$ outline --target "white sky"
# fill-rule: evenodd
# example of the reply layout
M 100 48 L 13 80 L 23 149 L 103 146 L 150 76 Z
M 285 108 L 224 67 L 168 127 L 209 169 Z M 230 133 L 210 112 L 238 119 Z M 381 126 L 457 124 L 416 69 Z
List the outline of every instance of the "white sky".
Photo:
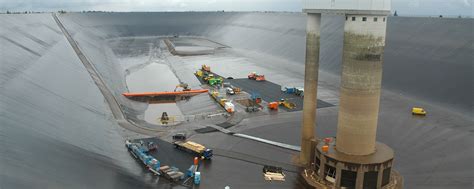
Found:
M 95 10 L 112 11 L 215 11 L 219 10 L 232 11 L 282 11 L 301 12 L 302 6 L 301 0 L 0 0 L 0 11 L 5 12 L 6 10 L 15 11 L 55 11 L 63 9 L 69 11 Z M 448 15 L 455 16 L 460 15 L 472 17 L 474 11 L 473 0 L 392 0 L 392 10 L 397 10 L 400 15 Z

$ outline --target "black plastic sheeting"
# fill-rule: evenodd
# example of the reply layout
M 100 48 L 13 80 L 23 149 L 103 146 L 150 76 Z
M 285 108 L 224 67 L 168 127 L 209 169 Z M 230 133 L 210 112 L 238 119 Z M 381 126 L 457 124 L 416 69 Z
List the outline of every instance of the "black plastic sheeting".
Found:
M 123 145 L 122 129 L 116 124 L 102 96 L 49 14 L 28 15 L 0 15 L 1 28 L 0 49 L 0 173 L 0 188 L 160 188 L 152 177 L 131 158 Z M 385 55 L 383 85 L 397 94 L 383 92 L 379 120 L 378 139 L 395 149 L 395 167 L 405 178 L 405 188 L 468 188 L 472 186 L 473 133 L 472 119 L 464 116 L 472 114 L 472 85 L 473 19 L 449 19 L 389 17 Z M 120 96 L 126 89 L 123 70 L 117 66 L 112 51 L 104 40 L 119 37 L 153 36 L 178 34 L 203 36 L 236 49 L 246 49 L 259 53 L 268 54 L 303 64 L 304 55 L 305 15 L 300 13 L 106 13 L 74 14 L 59 15 L 64 24 L 121 104 L 132 113 L 134 107 Z M 203 186 L 254 188 L 298 188 L 295 175 L 288 173 L 288 183 L 265 183 L 261 177 L 261 167 L 223 157 L 213 159 L 213 166 L 203 178 Z M 270 118 L 253 119 L 246 122 L 247 126 L 263 126 L 247 130 L 243 133 L 299 146 L 301 118 L 299 111 L 276 119 Z M 323 17 L 321 57 L 321 69 L 336 74 L 340 73 L 343 17 Z M 287 159 L 289 152 L 241 139 L 217 133 L 211 133 L 212 137 L 204 136 L 195 138 L 218 147 L 244 151 L 259 157 L 267 156 L 273 159 Z M 337 108 L 323 108 L 318 111 L 318 136 L 334 136 L 337 122 Z M 420 104 L 428 108 L 428 117 L 412 117 L 409 111 L 412 106 Z M 303 70 L 294 70 L 283 65 L 268 65 L 302 74 Z M 246 172 L 237 178 L 225 176 L 236 171 Z
M 471 76 L 473 55 L 474 48 L 471 44 L 474 39 L 473 30 L 474 19 L 449 19 L 427 18 L 390 17 L 387 20 L 387 35 L 384 59 L 383 87 L 396 91 L 402 94 L 447 107 L 454 111 L 464 113 L 472 107 L 474 102 L 469 98 L 474 95 L 472 90 L 466 90 L 466 87 L 472 85 L 473 80 Z M 210 13 L 190 12 L 192 13 L 108 13 L 86 14 L 70 14 L 62 15 L 67 26 L 74 32 L 92 29 L 88 32 L 90 40 L 94 36 L 105 38 L 132 36 L 182 35 L 203 36 L 217 42 L 234 48 L 245 49 L 255 52 L 277 56 L 283 59 L 304 64 L 306 18 L 304 14 L 298 13 L 224 13 L 220 12 Z M 321 30 L 320 69 L 339 75 L 341 70 L 344 17 L 340 16 L 323 15 Z M 291 71 L 295 69 L 284 65 L 267 65 L 276 66 Z M 82 43 L 95 43 L 96 42 L 87 40 Z M 296 69 L 296 73 L 302 72 Z

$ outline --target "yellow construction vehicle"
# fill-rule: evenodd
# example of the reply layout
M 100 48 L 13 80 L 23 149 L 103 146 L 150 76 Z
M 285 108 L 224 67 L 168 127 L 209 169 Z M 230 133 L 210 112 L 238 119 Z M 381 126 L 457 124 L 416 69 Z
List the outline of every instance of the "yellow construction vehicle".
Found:
M 214 78 L 214 74 L 208 74 L 208 75 L 203 77 L 203 79 L 206 83 L 207 82 L 211 79 Z
M 209 66 L 205 64 L 204 63 L 201 67 L 201 70 L 209 72 L 211 71 L 210 66 Z
M 232 91 L 233 90 L 235 94 L 237 94 L 241 92 L 241 88 L 237 87 L 232 87 Z
M 196 76 L 201 78 L 202 76 L 203 78 L 203 74 L 204 74 L 202 70 L 197 70 L 195 73 Z
M 417 107 L 413 107 L 412 110 L 412 115 L 421 115 L 425 116 L 426 115 L 426 111 L 422 108 Z
M 176 85 L 175 90 L 174 88 L 175 93 L 178 88 L 183 88 L 182 92 L 183 91 L 188 91 L 192 90 L 190 89 L 188 84 L 186 83 L 181 83 L 178 85 Z
M 215 91 L 211 92 L 211 97 L 214 97 L 212 98 L 217 99 L 218 95 L 219 97 L 219 92 Z
M 287 99 L 279 99 L 281 100 L 277 103 L 281 106 L 283 106 L 291 110 L 292 109 L 296 108 L 296 104 L 293 103 L 288 101 Z
M 256 72 L 252 72 L 248 75 L 248 79 L 259 81 L 264 81 L 266 80 L 264 75 L 258 74 Z
M 222 106 L 224 106 L 227 101 L 228 103 L 228 100 L 224 98 L 223 98 L 219 100 L 219 104 Z
M 160 122 L 165 125 L 168 124 L 169 120 L 169 116 L 168 116 L 167 112 L 163 112 L 161 117 Z

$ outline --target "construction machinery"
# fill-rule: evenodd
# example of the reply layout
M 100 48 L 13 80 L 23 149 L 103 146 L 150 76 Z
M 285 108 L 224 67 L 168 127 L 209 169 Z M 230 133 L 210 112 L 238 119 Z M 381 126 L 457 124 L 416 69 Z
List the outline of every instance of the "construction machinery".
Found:
M 257 74 L 256 72 L 252 72 L 248 75 L 248 79 L 259 81 L 264 81 L 266 80 L 264 75 Z
M 245 112 L 255 112 L 259 111 L 261 107 L 260 104 L 262 102 L 262 98 L 261 98 L 260 94 L 256 93 L 252 93 L 251 97 L 251 101 L 252 103 L 248 106 L 247 106 L 245 110 L 247 111 Z
M 262 98 L 261 98 L 260 94 L 256 93 L 252 93 L 251 97 L 252 101 L 257 102 L 255 103 L 260 104 L 262 102 Z
M 232 86 L 231 87 L 236 94 L 240 93 L 241 92 L 241 88 Z
M 220 98 L 218 101 L 218 102 L 221 106 L 225 107 L 225 103 L 226 103 L 229 101 L 225 98 Z
M 137 159 L 141 161 L 150 171 L 158 175 L 160 174 L 158 173 L 160 166 L 160 162 L 156 159 L 146 153 L 149 151 L 146 147 L 145 149 L 142 144 L 138 143 L 132 143 L 131 141 L 127 140 L 126 139 L 125 144 L 125 145 L 130 153 Z
M 153 142 L 148 142 L 146 145 L 146 150 L 147 152 L 156 151 L 158 147 L 158 145 Z
M 226 93 L 230 95 L 234 95 L 235 93 L 235 92 L 231 87 L 227 87 L 226 89 Z
M 214 74 L 211 74 L 206 72 L 205 74 L 204 72 L 203 79 L 202 77 L 203 81 L 207 82 L 212 78 L 214 78 Z
M 219 77 L 220 78 L 212 77 L 207 80 L 207 81 L 209 85 L 213 86 L 220 85 L 223 81 L 223 79 Z
M 265 81 L 266 80 L 264 75 L 257 75 L 255 80 L 258 81 Z
M 218 101 L 218 103 L 222 106 L 224 106 L 227 101 L 227 99 L 225 98 L 220 98 Z
M 175 93 L 178 88 L 182 88 L 183 90 L 181 91 L 188 91 L 192 90 L 190 89 L 188 84 L 186 83 L 181 83 L 177 85 L 176 84 L 175 90 L 174 88 Z
M 223 78 L 219 77 L 215 77 L 214 74 L 208 73 L 206 71 L 202 77 L 203 81 L 207 83 L 212 86 L 221 85 L 223 82 Z
M 422 108 L 418 107 L 413 107 L 412 110 L 412 115 L 420 115 L 424 116 L 426 115 L 426 111 Z
M 201 67 L 201 70 L 209 72 L 211 71 L 210 66 L 209 66 L 205 64 L 204 63 Z
M 233 103 L 229 102 L 225 102 L 224 104 L 224 108 L 227 112 L 232 113 L 235 111 L 235 107 Z
M 223 107 L 227 112 L 232 113 L 235 111 L 235 107 L 233 103 L 230 102 L 225 98 L 218 93 L 220 92 L 214 91 L 210 93 L 211 97 Z
M 204 74 L 205 73 L 201 70 L 197 70 L 195 73 L 196 76 L 202 78 Z
M 161 117 L 160 120 L 160 121 L 163 125 L 168 124 L 169 120 L 169 116 L 168 116 L 167 112 L 163 112 Z
M 213 150 L 211 149 L 209 149 L 202 145 L 191 141 L 176 141 L 172 143 L 174 144 L 174 146 L 179 149 L 184 150 L 199 156 L 202 158 L 200 159 L 211 159 L 213 155 Z
M 294 94 L 298 96 L 304 96 L 304 88 L 302 87 L 290 87 L 286 86 L 286 87 L 281 88 L 282 92 L 289 94 Z
M 268 103 L 268 108 L 271 110 L 278 110 L 278 106 L 279 106 L 278 102 L 272 102 Z
M 296 95 L 303 97 L 304 95 L 304 88 L 300 87 L 296 87 L 295 90 L 296 88 L 295 92 L 295 96 Z
M 283 99 L 283 98 L 277 103 L 281 106 L 284 106 L 286 108 L 291 109 L 289 110 L 296 108 L 296 104 L 293 103 L 288 101 L 287 99 Z
M 143 142 L 137 143 L 132 143 L 131 141 L 127 140 L 126 139 L 125 144 L 125 145 L 130 153 L 138 160 L 144 164 L 148 169 L 148 170 L 156 175 L 159 175 L 164 177 L 172 181 L 178 181 L 184 178 L 184 173 L 180 172 L 178 168 L 174 167 L 170 167 L 166 165 L 164 166 L 160 166 L 160 161 L 159 161 L 153 157 L 147 154 L 151 149 L 148 147 L 149 148 L 144 147 Z
M 182 141 L 186 140 L 186 134 L 184 133 L 178 133 L 172 136 L 173 141 L 181 140 Z
M 282 90 L 282 92 L 289 94 L 294 94 L 296 90 L 296 88 L 294 87 L 283 87 Z
M 232 94 L 237 94 L 241 92 L 241 88 L 233 86 L 230 82 L 226 82 L 222 83 L 223 87 L 226 88 L 226 89 L 228 93 L 229 94 L 234 95 Z M 232 90 L 233 92 L 233 93 L 231 92 Z

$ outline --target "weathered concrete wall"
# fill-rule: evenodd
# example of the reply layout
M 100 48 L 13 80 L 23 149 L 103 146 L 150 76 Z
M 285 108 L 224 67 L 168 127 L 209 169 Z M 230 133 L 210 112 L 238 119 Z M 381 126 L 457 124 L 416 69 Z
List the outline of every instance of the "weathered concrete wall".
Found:
M 303 115 L 301 135 L 301 149 L 300 160 L 303 165 L 308 165 L 311 160 L 311 153 L 314 149 L 312 148 L 311 141 L 315 139 L 314 130 L 315 132 L 316 117 L 317 95 L 317 88 L 319 68 L 320 39 L 321 14 L 309 14 L 307 19 L 306 50 L 304 90 L 305 91 L 303 109 Z
M 382 81 L 382 73 L 383 55 L 385 43 L 386 23 L 385 17 L 377 17 L 377 20 L 371 16 L 359 15 L 347 15 L 344 31 L 343 59 L 340 92 L 340 104 L 338 117 L 337 146 L 338 151 L 348 154 L 355 155 L 367 155 L 375 152 L 375 145 L 379 106 Z

